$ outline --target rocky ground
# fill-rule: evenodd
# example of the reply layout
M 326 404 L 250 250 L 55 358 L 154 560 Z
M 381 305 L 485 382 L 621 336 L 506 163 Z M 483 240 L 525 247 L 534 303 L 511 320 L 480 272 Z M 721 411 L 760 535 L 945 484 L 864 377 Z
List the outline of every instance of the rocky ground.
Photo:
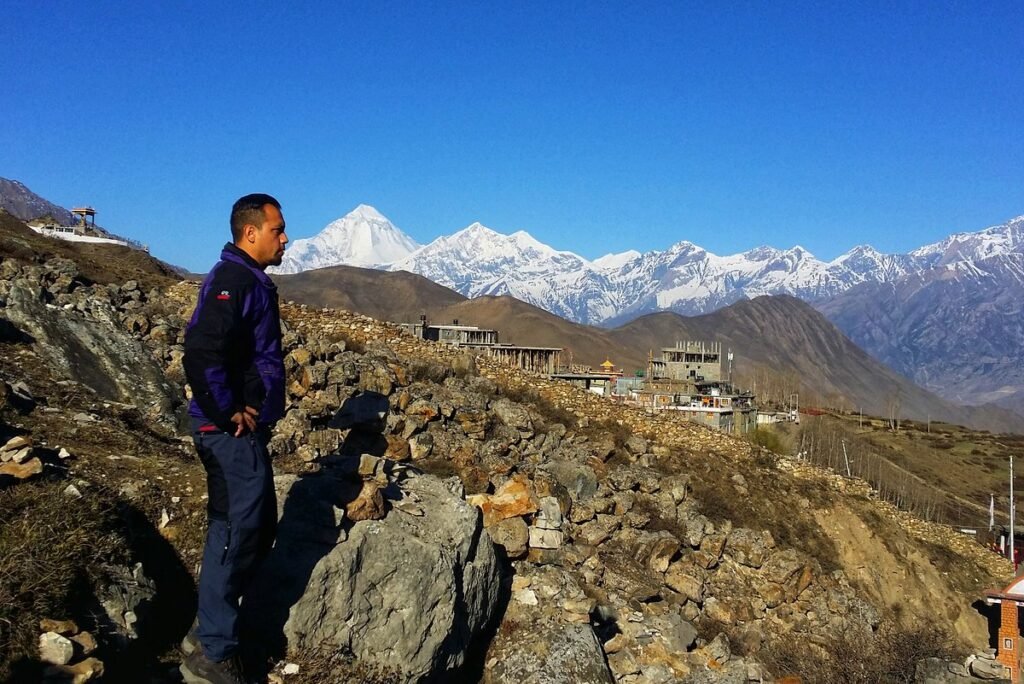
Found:
M 1008 564 L 947 528 L 918 521 L 875 499 L 868 485 L 765 452 L 730 436 L 634 409 L 455 350 L 404 336 L 396 327 L 346 312 L 285 305 L 289 411 L 272 436 L 281 522 L 278 543 L 247 606 L 250 666 L 273 681 L 688 682 L 770 681 L 789 675 L 808 681 L 942 681 L 969 681 L 962 657 L 975 650 L 970 672 L 991 674 L 986 618 L 971 606 L 983 589 L 1007 579 Z M 67 258 L 35 263 L 10 257 L 0 262 L 0 447 L 0 596 L 0 675 L 71 680 L 174 681 L 175 645 L 192 620 L 205 513 L 203 471 L 181 431 L 184 421 L 183 329 L 197 293 L 192 282 L 145 290 L 136 282 L 96 285 Z

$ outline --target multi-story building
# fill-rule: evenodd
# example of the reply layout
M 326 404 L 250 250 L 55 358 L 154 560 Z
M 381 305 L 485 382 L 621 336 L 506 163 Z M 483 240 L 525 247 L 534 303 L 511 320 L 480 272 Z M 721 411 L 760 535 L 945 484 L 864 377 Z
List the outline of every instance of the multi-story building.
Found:
M 661 358 L 651 358 L 647 375 L 639 386 L 636 382 L 618 382 L 617 389 L 623 392 L 623 401 L 655 410 L 674 410 L 689 420 L 725 431 L 743 434 L 756 429 L 757 411 L 753 394 L 733 387 L 731 383 L 731 352 L 723 353 L 721 342 L 681 341 L 674 346 L 662 348 Z
M 721 343 L 698 341 L 678 341 L 675 346 L 662 348 L 660 359 L 651 359 L 650 378 L 658 380 L 721 382 L 724 378 L 723 357 Z

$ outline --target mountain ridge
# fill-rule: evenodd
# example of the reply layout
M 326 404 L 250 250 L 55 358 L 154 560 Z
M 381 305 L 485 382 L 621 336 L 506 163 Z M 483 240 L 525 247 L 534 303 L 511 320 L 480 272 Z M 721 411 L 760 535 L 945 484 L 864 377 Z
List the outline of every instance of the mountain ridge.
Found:
M 1024 432 L 1024 418 L 1005 409 L 961 407 L 920 387 L 861 350 L 820 312 L 801 300 L 787 295 L 771 295 L 738 302 L 711 313 L 687 318 L 673 312 L 654 312 L 613 329 L 575 323 L 508 295 L 482 295 L 468 299 L 449 289 L 437 290 L 448 293 L 446 300 L 419 299 L 420 308 L 410 307 L 403 295 L 362 308 L 357 303 L 352 310 L 389 320 L 414 321 L 423 313 L 434 323 L 447 323 L 457 319 L 463 324 L 499 330 L 501 341 L 524 345 L 563 348 L 563 361 L 596 366 L 608 358 L 628 374 L 645 369 L 649 353 L 684 339 L 715 339 L 736 352 L 736 379 L 766 398 L 779 399 L 798 391 L 805 405 L 826 404 L 883 416 L 898 403 L 897 413 L 909 418 L 961 423 L 998 432 Z M 355 303 L 361 300 L 360 289 L 379 293 L 394 276 L 420 278 L 407 273 L 338 267 L 276 277 L 284 294 L 312 307 L 331 306 L 332 291 L 342 292 Z M 367 280 L 361 285 L 350 277 L 355 274 Z
M 892 282 L 909 274 L 951 264 L 1020 250 L 1024 241 L 1024 216 L 979 231 L 956 234 L 904 254 L 886 254 L 867 244 L 857 245 L 831 261 L 821 261 L 800 245 L 784 249 L 764 245 L 731 255 L 717 255 L 690 241 L 682 239 L 663 250 L 609 254 L 592 261 L 570 251 L 554 249 L 521 230 L 505 236 L 477 221 L 450 235 L 443 235 L 389 262 L 380 253 L 369 259 L 352 254 L 348 264 L 414 272 L 469 297 L 507 294 L 577 322 L 613 327 L 641 314 L 663 309 L 689 315 L 704 313 L 741 299 L 767 294 L 789 294 L 811 302 L 826 300 L 863 283 Z M 358 208 L 311 238 L 297 241 L 277 273 L 293 273 L 339 263 L 330 250 L 321 248 L 313 258 L 305 259 L 304 245 L 317 240 L 324 244 L 333 226 L 356 215 Z M 398 231 L 378 211 L 371 210 L 383 219 L 377 225 Z M 335 254 L 350 253 L 340 248 Z

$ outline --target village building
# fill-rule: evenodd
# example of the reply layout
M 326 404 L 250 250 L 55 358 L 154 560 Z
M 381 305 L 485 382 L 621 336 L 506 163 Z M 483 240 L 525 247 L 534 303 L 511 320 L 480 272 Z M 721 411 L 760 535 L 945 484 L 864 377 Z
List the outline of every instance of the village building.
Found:
M 536 373 L 552 376 L 559 371 L 562 348 L 522 346 L 509 344 L 497 344 L 486 348 L 487 355 L 502 363 Z
M 615 396 L 624 403 L 643 407 L 653 411 L 674 411 L 688 420 L 728 432 L 744 434 L 757 428 L 757 409 L 754 395 L 746 391 L 740 391 L 731 384 L 732 353 L 723 354 L 721 343 L 698 341 L 678 341 L 675 346 L 662 348 L 660 359 L 650 355 L 646 378 L 619 378 L 615 384 Z
M 70 212 L 78 217 L 78 222 L 70 226 L 65 226 L 50 216 L 45 216 L 26 222 L 27 226 L 36 233 L 47 237 L 82 243 L 105 244 L 123 246 L 148 252 L 148 247 L 137 241 L 112 235 L 95 224 L 96 209 L 87 206 L 73 208 Z
M 42 234 L 53 233 L 73 235 L 85 235 L 85 230 L 79 223 L 72 226 L 64 226 L 50 216 L 45 216 L 33 220 L 26 223 L 27 226 L 36 232 Z
M 410 323 L 400 324 L 402 329 L 418 338 L 447 344 L 458 347 L 483 348 L 498 344 L 498 330 L 480 328 L 476 326 L 460 325 L 457 318 L 450 324 L 429 324 L 424 314 L 417 323 Z
M 502 363 L 529 371 L 547 375 L 556 374 L 560 367 L 562 348 L 523 346 L 499 342 L 499 332 L 495 330 L 460 324 L 457 319 L 450 324 L 430 324 L 425 315 L 421 315 L 420 320 L 416 323 L 405 323 L 400 326 L 404 331 L 418 338 L 478 351 Z
M 1024 605 L 1024 577 L 1017 577 L 1010 585 L 1000 590 L 985 591 L 986 604 L 999 606 L 999 612 L 995 660 L 1004 667 L 1003 677 L 1013 682 L 1019 682 L 1021 669 L 1021 635 L 1019 621 L 1019 608 Z
M 450 324 L 430 324 L 424 314 L 418 322 L 402 324 L 402 329 L 415 337 L 479 352 L 504 364 L 559 380 L 622 403 L 658 411 L 665 410 L 677 412 L 681 417 L 722 431 L 743 434 L 757 430 L 758 414 L 753 393 L 736 389 L 730 382 L 732 353 L 723 354 L 721 342 L 681 341 L 674 346 L 662 348 L 660 358 L 650 358 L 647 373 L 629 377 L 608 358 L 596 368 L 574 364 L 568 367 L 561 366 L 562 348 L 518 345 L 500 342 L 497 330 L 462 324 L 455 320 Z
M 575 365 L 567 369 L 551 374 L 550 378 L 566 381 L 573 385 L 599 395 L 612 397 L 616 394 L 617 382 L 624 374 L 622 368 L 617 368 L 607 356 L 605 361 L 595 370 L 588 366 Z
M 674 347 L 661 348 L 661 358 L 651 358 L 649 364 L 650 369 L 649 377 L 655 380 L 719 382 L 723 380 L 723 359 L 721 343 L 715 342 L 692 341 L 678 341 Z

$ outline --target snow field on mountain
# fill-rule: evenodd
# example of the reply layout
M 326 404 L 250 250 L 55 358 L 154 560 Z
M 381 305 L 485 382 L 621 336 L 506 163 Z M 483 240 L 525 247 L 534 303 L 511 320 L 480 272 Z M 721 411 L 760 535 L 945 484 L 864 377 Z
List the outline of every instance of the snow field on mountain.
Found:
M 420 246 L 371 206 L 362 205 L 329 225 L 315 237 L 293 242 L 276 273 L 291 273 L 341 264 L 413 272 L 470 297 L 507 294 L 576 322 L 600 324 L 613 318 L 659 310 L 673 310 L 689 314 L 707 312 L 735 300 L 769 294 L 789 294 L 814 303 L 839 294 L 861 283 L 888 283 L 938 267 L 956 265 L 956 276 L 984 277 L 984 268 L 967 265 L 973 262 L 1022 251 L 1024 247 L 1024 217 L 974 233 L 959 233 L 906 254 L 884 254 L 867 245 L 858 245 L 830 262 L 821 261 L 799 245 L 787 250 L 764 246 L 733 255 L 716 255 L 684 239 L 663 251 L 638 252 L 634 250 L 604 256 L 592 261 L 568 251 L 555 250 L 522 230 L 506 236 L 478 223 Z

